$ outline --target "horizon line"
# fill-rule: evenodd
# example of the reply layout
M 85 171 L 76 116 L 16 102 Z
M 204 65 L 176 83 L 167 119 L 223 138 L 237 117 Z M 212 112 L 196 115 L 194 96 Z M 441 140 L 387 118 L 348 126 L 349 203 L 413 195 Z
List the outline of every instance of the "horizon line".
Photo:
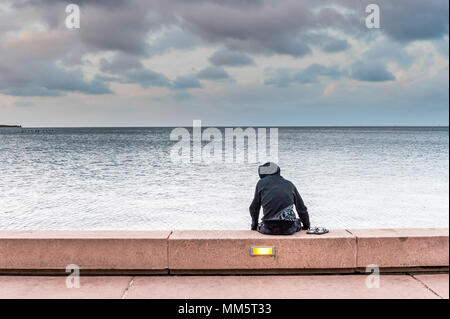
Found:
M 449 128 L 449 124 L 445 125 L 203 125 L 200 127 L 234 128 L 244 127 L 263 128 Z M 2 128 L 10 128 L 33 129 L 49 129 L 80 128 L 164 128 L 187 127 L 192 127 L 192 125 L 159 126 L 142 126 L 136 125 L 124 126 L 20 126 L 8 125 Z

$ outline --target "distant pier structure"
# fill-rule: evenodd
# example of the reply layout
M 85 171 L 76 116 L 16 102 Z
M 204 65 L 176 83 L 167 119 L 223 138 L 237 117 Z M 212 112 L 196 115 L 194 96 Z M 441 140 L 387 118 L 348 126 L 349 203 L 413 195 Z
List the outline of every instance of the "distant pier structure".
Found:
M 0 125 L 0 128 L 20 128 L 23 126 L 19 125 Z

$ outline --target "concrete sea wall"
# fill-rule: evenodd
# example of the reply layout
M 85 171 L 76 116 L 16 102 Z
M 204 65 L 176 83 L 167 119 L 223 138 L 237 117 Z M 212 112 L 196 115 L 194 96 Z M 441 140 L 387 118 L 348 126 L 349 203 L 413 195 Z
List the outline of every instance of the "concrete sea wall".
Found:
M 89 274 L 233 274 L 324 273 L 345 273 L 364 272 L 369 265 L 377 265 L 383 271 L 425 271 L 448 270 L 449 262 L 449 228 L 438 229 L 388 229 L 332 230 L 326 235 L 307 235 L 304 231 L 291 236 L 265 236 L 253 231 L 0 231 L 0 274 L 65 274 L 67 266 L 73 264 L 79 266 L 82 273 Z M 252 256 L 251 247 L 271 247 L 274 255 Z

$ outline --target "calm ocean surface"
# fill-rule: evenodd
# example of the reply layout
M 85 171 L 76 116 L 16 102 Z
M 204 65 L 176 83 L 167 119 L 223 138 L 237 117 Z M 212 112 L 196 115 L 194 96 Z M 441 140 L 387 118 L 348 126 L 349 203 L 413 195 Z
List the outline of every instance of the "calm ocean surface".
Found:
M 173 164 L 169 154 L 174 143 L 168 139 L 172 128 L 86 128 L 82 129 L 0 129 L 0 229 L 149 229 L 249 229 L 250 221 L 248 210 L 258 178 L 256 164 Z M 449 227 L 449 128 L 279 128 L 279 163 L 284 177 L 295 183 L 309 209 L 312 225 L 340 228 Z

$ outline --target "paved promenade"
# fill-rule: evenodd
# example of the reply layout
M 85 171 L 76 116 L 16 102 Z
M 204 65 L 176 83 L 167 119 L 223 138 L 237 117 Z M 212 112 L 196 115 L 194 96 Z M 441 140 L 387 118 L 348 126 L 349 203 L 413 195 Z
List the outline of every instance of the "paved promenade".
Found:
M 449 274 L 388 274 L 379 276 L 379 288 L 368 288 L 366 284 L 367 275 L 305 275 L 223 276 L 80 276 L 80 288 L 66 288 L 66 276 L 0 276 L 0 298 L 114 298 L 118 299 L 157 298 L 201 299 L 206 298 L 246 298 L 250 299 L 267 298 L 403 298 L 449 299 Z

